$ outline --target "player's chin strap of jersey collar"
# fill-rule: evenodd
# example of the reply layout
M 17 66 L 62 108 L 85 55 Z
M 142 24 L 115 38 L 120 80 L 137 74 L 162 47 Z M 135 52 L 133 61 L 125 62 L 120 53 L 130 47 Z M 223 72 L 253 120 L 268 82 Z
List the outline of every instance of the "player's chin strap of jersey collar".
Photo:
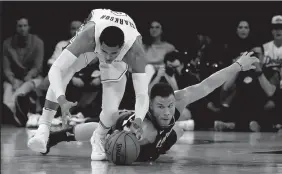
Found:
M 162 130 L 171 129 L 175 124 L 175 117 L 173 114 L 172 120 L 169 122 L 171 123 L 165 126 L 160 126 L 157 122 L 155 117 L 151 114 L 150 109 L 148 112 L 148 115 L 151 120 L 153 124 L 157 129 Z

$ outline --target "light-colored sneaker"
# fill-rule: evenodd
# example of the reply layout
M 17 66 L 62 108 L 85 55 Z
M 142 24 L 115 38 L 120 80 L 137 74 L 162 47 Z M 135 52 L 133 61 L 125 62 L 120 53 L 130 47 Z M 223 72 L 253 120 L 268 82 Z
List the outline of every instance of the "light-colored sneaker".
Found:
M 105 137 L 103 137 L 94 131 L 94 132 L 90 140 L 90 142 L 92 146 L 91 160 L 95 161 L 99 161 L 106 160 L 106 155 L 104 146 L 105 144 Z
M 38 132 L 38 129 L 36 133 L 32 138 L 31 137 L 28 141 L 27 146 L 32 150 L 36 152 L 43 153 L 45 153 L 47 150 L 47 144 L 49 136 L 49 131 L 48 133 L 42 132 Z

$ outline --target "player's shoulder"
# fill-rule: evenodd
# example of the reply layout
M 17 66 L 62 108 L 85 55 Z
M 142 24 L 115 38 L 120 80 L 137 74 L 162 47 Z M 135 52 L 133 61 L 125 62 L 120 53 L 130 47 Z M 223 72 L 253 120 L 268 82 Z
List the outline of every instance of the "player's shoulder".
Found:
M 155 132 L 156 130 L 155 126 L 154 125 L 151 120 L 150 120 L 146 118 L 145 117 L 142 123 L 142 127 L 143 131 L 144 129 L 148 130 L 152 132 Z
M 140 54 L 144 53 L 145 54 L 143 43 L 141 34 L 140 36 L 139 34 L 138 37 L 137 35 L 134 42 L 129 50 L 129 54 Z
M 129 17 L 130 19 L 130 17 L 127 13 L 118 11 L 115 11 L 111 9 L 101 8 L 97 9 L 94 9 L 90 12 L 93 14 L 100 14 L 105 13 L 112 14 L 116 16 L 125 17 Z

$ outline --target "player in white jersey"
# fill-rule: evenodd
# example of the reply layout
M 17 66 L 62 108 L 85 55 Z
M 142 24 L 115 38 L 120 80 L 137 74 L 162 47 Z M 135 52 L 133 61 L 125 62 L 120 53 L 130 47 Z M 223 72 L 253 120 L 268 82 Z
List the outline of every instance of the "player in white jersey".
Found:
M 92 61 L 99 60 L 101 75 L 101 79 L 103 87 L 102 108 L 100 115 L 100 122 L 98 127 L 93 133 L 91 139 L 92 149 L 91 160 L 104 160 L 106 157 L 104 147 L 105 137 L 110 128 L 114 123 L 112 117 L 117 111 L 125 91 L 126 79 L 125 74 L 129 67 L 131 68 L 133 81 L 136 97 L 135 111 L 136 115 L 134 122 L 130 128 L 133 133 L 139 138 L 142 132 L 141 125 L 149 106 L 148 85 L 149 81 L 146 76 L 145 69 L 146 64 L 141 36 L 138 31 L 134 22 L 127 14 L 106 9 L 94 9 L 91 13 L 86 21 L 80 28 L 75 37 L 71 40 L 69 45 L 63 51 L 59 57 L 54 63 L 48 73 L 50 84 L 46 97 L 46 100 L 42 115 L 39 121 L 39 126 L 34 137 L 28 141 L 28 147 L 35 151 L 43 153 L 47 151 L 46 147 L 50 131 L 51 121 L 56 113 L 58 107 L 61 107 L 62 114 L 64 119 L 68 116 L 70 116 L 69 109 L 77 104 L 66 100 L 65 93 L 66 87 L 73 75 L 85 67 Z

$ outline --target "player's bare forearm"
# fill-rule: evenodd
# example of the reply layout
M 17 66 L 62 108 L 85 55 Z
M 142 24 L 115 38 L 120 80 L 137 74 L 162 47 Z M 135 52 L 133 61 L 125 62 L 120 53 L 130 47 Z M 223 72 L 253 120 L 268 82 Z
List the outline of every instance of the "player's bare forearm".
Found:
M 238 63 L 235 63 L 213 74 L 204 80 L 200 83 L 183 89 L 175 92 L 176 99 L 181 102 L 185 102 L 184 103 L 185 106 L 206 96 L 226 82 L 231 77 L 236 73 L 237 73 L 242 70 Z
M 229 78 L 229 80 L 224 83 L 222 87 L 223 90 L 225 91 L 229 91 L 231 88 L 232 90 L 235 84 L 235 82 L 239 74 L 239 72 L 238 72 L 234 74 L 233 75 L 233 76 Z
M 148 94 L 149 80 L 147 75 L 145 72 L 146 62 L 147 64 L 145 57 L 145 52 L 143 47 L 142 40 L 141 36 L 138 36 L 133 44 L 131 48 L 126 55 L 124 59 L 124 60 L 132 69 L 132 76 L 134 88 L 135 90 L 136 100 L 135 104 L 136 118 L 141 118 L 139 119 L 143 120 L 148 110 L 149 106 L 149 98 Z

